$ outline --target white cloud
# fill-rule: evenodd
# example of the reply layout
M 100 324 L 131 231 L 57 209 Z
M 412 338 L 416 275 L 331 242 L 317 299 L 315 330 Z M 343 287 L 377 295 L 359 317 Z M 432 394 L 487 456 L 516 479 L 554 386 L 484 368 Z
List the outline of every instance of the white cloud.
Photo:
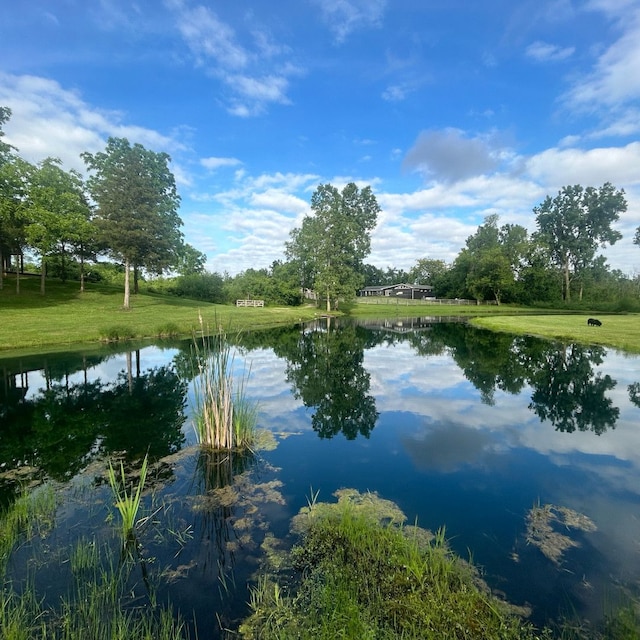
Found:
M 342 43 L 354 30 L 379 27 L 387 4 L 386 0 L 312 0 L 320 8 L 325 22 L 333 33 L 337 43 Z
M 267 189 L 266 191 L 259 193 L 252 194 L 249 201 L 252 206 L 260 208 L 267 208 L 270 210 L 291 213 L 297 216 L 306 214 L 309 210 L 309 203 L 302 199 L 281 189 Z
M 226 167 L 232 167 L 237 166 L 243 164 L 239 159 L 231 157 L 208 157 L 200 160 L 200 164 L 206 168 L 213 171 L 219 168 Z
M 244 36 L 244 43 L 233 28 L 221 20 L 213 10 L 203 5 L 191 7 L 181 0 L 174 0 L 166 3 L 176 13 L 178 30 L 196 59 L 196 63 L 224 84 L 229 95 L 222 98 L 230 114 L 244 118 L 262 114 L 268 105 L 274 103 L 287 105 L 291 103 L 287 95 L 290 77 L 301 76 L 305 70 L 283 58 L 291 53 L 286 45 L 275 42 L 267 31 L 252 26 L 249 34 Z
M 151 129 L 125 124 L 123 113 L 100 110 L 86 103 L 76 92 L 65 89 L 56 81 L 40 77 L 27 75 L 18 76 L 0 73 L 0 104 L 10 107 L 13 115 L 5 127 L 6 141 L 16 147 L 22 157 L 31 162 L 38 162 L 49 156 L 61 158 L 65 167 L 84 171 L 85 166 L 80 157 L 81 152 L 96 152 L 103 148 L 107 137 L 124 137 L 156 151 L 173 152 L 185 148 L 178 141 Z
M 411 91 L 411 87 L 405 84 L 396 84 L 388 86 L 382 94 L 383 99 L 390 102 L 399 102 L 404 100 Z
M 527 56 L 539 62 L 553 62 L 565 60 L 572 56 L 575 51 L 575 47 L 566 47 L 562 48 L 556 45 L 540 41 L 536 41 L 527 47 L 526 52 Z
M 198 60 L 202 64 L 211 59 L 226 69 L 243 69 L 249 64 L 250 54 L 240 45 L 236 41 L 235 33 L 231 27 L 220 20 L 214 12 L 203 6 L 186 8 L 183 4 L 178 17 L 178 28 L 190 48 Z
M 597 108 L 616 108 L 640 97 L 640 34 L 640 2 L 626 2 L 626 9 L 619 17 L 618 27 L 622 35 L 599 56 L 592 71 L 576 81 L 564 99 L 569 107 L 592 111 Z M 614 9 L 619 11 L 622 7 L 620 2 L 596 2 L 590 6 L 610 11 Z
M 579 184 L 598 186 L 608 181 L 616 185 L 640 185 L 640 175 L 636 169 L 640 164 L 640 142 L 634 142 L 622 147 L 606 147 L 587 150 L 575 148 L 564 149 L 550 148 L 529 158 L 526 163 L 526 171 L 535 180 L 554 189 L 563 185 L 581 183 Z

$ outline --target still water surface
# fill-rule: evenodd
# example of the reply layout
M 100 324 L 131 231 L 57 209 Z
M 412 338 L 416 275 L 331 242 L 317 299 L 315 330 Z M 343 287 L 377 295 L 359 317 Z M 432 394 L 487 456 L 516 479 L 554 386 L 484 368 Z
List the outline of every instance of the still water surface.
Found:
M 237 340 L 235 362 L 239 375 L 250 370 L 247 392 L 259 405 L 259 427 L 274 433 L 277 446 L 262 451 L 252 460 L 213 461 L 198 451 L 192 427 L 192 362 L 189 342 L 148 345 L 129 352 L 106 349 L 83 353 L 0 359 L 0 499 L 8 505 L 25 482 L 55 481 L 63 497 L 54 529 L 46 541 L 46 557 L 29 576 L 43 598 L 52 603 L 66 593 L 65 549 L 81 538 L 114 542 L 113 500 L 105 483 L 105 460 L 121 456 L 129 469 L 148 452 L 154 465 L 145 499 L 146 514 L 157 511 L 152 524 L 140 533 L 141 553 L 153 571 L 158 600 L 169 601 L 207 635 L 221 625 L 233 627 L 246 612 L 247 590 L 271 540 L 287 537 L 290 520 L 316 490 L 325 502 L 342 486 L 373 492 L 397 503 L 411 521 L 433 530 L 445 526 L 450 545 L 465 558 L 470 555 L 491 587 L 512 602 L 530 607 L 532 620 L 540 625 L 567 613 L 596 621 L 607 604 L 625 590 L 635 593 L 640 575 L 640 359 L 613 350 L 496 334 L 461 323 L 415 318 L 377 323 L 317 324 L 245 335 Z M 32 549 L 25 547 L 16 552 L 9 570 L 17 582 L 23 579 Z M 528 527 L 534 506 L 551 527 L 542 538 Z M 138 600 L 144 599 L 146 574 L 131 577 Z

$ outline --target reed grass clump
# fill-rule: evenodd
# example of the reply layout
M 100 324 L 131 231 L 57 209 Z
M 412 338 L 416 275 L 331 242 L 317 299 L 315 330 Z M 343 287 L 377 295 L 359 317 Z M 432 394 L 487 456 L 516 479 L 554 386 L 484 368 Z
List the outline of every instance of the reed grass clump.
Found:
M 5 511 L 0 514 L 0 570 L 3 570 L 11 553 L 20 539 L 27 540 L 36 534 L 42 534 L 52 526 L 57 505 L 55 491 L 51 485 L 47 484 L 29 493 L 25 492 Z
M 175 322 L 167 322 L 157 327 L 155 331 L 155 335 L 159 338 L 163 339 L 170 338 L 174 338 L 180 335 L 180 329 Z
M 141 503 L 142 493 L 146 479 L 148 462 L 148 456 L 145 456 L 141 467 L 139 479 L 135 487 L 132 482 L 128 490 L 123 462 L 120 463 L 120 473 L 118 478 L 110 460 L 109 462 L 108 477 L 109 482 L 115 501 L 115 505 L 121 517 L 122 533 L 123 543 L 125 544 L 135 538 L 135 527 Z
M 99 330 L 101 342 L 117 342 L 123 340 L 130 340 L 135 336 L 135 332 L 132 328 L 122 325 L 116 325 L 105 328 Z
M 234 354 L 225 330 L 221 326 L 212 334 L 205 327 L 200 316 L 200 326 L 203 337 L 201 341 L 194 337 L 193 344 L 193 353 L 195 365 L 194 378 L 195 415 L 194 420 L 196 435 L 200 444 L 214 450 L 244 450 L 251 449 L 254 442 L 257 420 L 257 405 L 246 396 L 246 386 L 250 372 L 245 370 L 241 376 L 234 377 Z

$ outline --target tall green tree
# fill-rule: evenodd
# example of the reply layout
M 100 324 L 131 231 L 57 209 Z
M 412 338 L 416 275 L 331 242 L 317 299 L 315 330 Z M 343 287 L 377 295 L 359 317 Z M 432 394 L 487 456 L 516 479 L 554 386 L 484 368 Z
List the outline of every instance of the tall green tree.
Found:
M 183 243 L 177 251 L 177 262 L 175 266 L 176 271 L 179 275 L 184 276 L 204 273 L 207 259 L 206 253 L 201 252 L 191 245 L 187 243 Z
M 170 155 L 148 150 L 140 144 L 131 145 L 126 138 L 109 138 L 105 151 L 94 154 L 83 153 L 82 157 L 92 173 L 88 182 L 89 191 L 97 206 L 96 221 L 100 238 L 111 255 L 125 264 L 125 277 L 124 308 L 130 308 L 130 267 L 141 267 L 158 274 L 177 263 L 177 255 L 182 245 L 181 220 L 178 214 L 180 200 L 173 175 L 169 168 Z
M 46 259 L 53 254 L 59 255 L 61 259 L 63 279 L 66 272 L 65 261 L 69 253 L 75 253 L 76 244 L 81 245 L 83 240 L 91 235 L 90 209 L 84 191 L 83 180 L 79 173 L 72 170 L 68 172 L 61 168 L 59 158 L 46 158 L 32 174 L 28 197 L 28 219 L 25 229 L 27 243 L 41 256 L 41 294 L 45 293 Z
M 457 283 L 455 295 L 465 297 L 469 293 L 478 300 L 484 300 L 493 297 L 499 305 L 505 294 L 514 295 L 516 277 L 522 268 L 528 242 L 527 231 L 523 226 L 508 224 L 498 227 L 499 217 L 496 213 L 485 217 L 483 224 L 479 226 L 475 234 L 467 238 L 466 245 L 459 254 L 445 280 L 450 284 Z
M 321 184 L 314 193 L 311 200 L 312 214 L 305 217 L 301 227 L 293 230 L 286 248 L 287 256 L 301 265 L 301 275 L 304 286 L 315 289 L 318 295 L 326 298 L 326 310 L 331 311 L 332 303 L 337 306 L 339 299 L 352 300 L 364 281 L 364 260 L 370 252 L 370 233 L 374 229 L 380 208 L 369 185 L 361 190 L 353 183 L 348 183 L 341 192 L 330 184 Z
M 25 234 L 25 228 L 27 220 L 28 196 L 32 173 L 36 170 L 34 166 L 14 154 L 0 164 L 0 289 L 3 285 L 2 275 L 5 268 L 10 268 L 11 256 L 20 256 L 26 243 Z M 16 293 L 20 288 L 20 264 L 16 268 Z
M 12 113 L 10 108 L 6 107 L 0 106 L 0 164 L 8 161 L 14 149 L 11 145 L 2 140 L 5 135 L 3 128 L 10 118 Z
M 609 181 L 599 188 L 590 187 L 584 188 L 580 185 L 564 186 L 553 199 L 548 195 L 541 204 L 534 208 L 538 230 L 537 235 L 548 247 L 552 263 L 561 269 L 563 274 L 563 298 L 568 302 L 571 298 L 571 281 L 579 280 L 583 271 L 592 265 L 598 249 L 616 242 L 623 236 L 611 227 L 619 218 L 619 214 L 627 210 L 627 203 L 624 196 L 624 190 L 616 190 Z M 581 300 L 584 286 L 580 284 L 579 295 Z

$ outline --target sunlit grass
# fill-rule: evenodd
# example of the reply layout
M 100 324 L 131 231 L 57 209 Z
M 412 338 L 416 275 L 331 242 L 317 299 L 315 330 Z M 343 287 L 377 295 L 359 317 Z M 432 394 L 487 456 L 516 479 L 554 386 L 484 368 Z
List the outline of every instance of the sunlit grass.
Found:
M 292 567 L 284 570 L 287 577 L 294 568 L 300 577 L 297 589 L 291 590 L 289 577 L 283 584 L 266 574 L 259 579 L 251 597 L 252 615 L 241 628 L 245 638 L 380 639 L 411 639 L 520 640 L 552 637 L 547 634 L 540 634 L 514 614 L 507 605 L 479 586 L 480 581 L 473 567 L 453 554 L 446 543 L 444 528 L 433 536 L 418 527 L 404 526 L 397 518 L 398 510 L 374 496 L 362 495 L 346 490 L 337 504 L 318 503 L 314 494 L 300 516 L 305 520 L 301 543 L 291 553 Z
M 360 298 L 348 308 L 348 314 L 355 317 L 394 317 L 401 316 L 405 317 L 440 316 L 466 316 L 510 314 L 532 313 L 531 308 L 518 305 L 496 305 L 484 304 L 480 305 L 472 304 L 438 304 L 404 299 L 390 300 L 386 298 L 379 299 L 373 298 Z M 549 313 L 558 313 L 558 311 L 549 311 Z
M 165 295 L 141 293 L 131 297 L 131 310 L 122 309 L 122 291 L 119 287 L 88 283 L 85 292 L 81 293 L 77 282 L 47 281 L 46 296 L 39 294 L 39 280 L 35 278 L 21 278 L 21 293 L 16 296 L 14 277 L 4 278 L 4 286 L 0 293 L 0 306 L 4 327 L 0 335 L 0 350 L 17 349 L 31 349 L 58 345 L 67 348 L 83 343 L 97 343 L 107 340 L 177 336 L 189 337 L 198 327 L 198 311 L 208 321 L 216 317 L 220 321 L 238 328 L 265 328 L 312 319 L 318 314 L 317 309 L 309 307 L 285 307 L 239 308 L 229 305 L 218 305 Z
M 640 353 L 640 315 L 636 314 L 614 315 L 588 314 L 574 314 L 570 315 L 535 315 L 497 316 L 476 318 L 471 321 L 474 325 L 502 332 L 533 335 L 560 340 L 608 346 L 635 353 Z M 596 317 L 602 322 L 602 326 L 598 327 L 588 326 L 586 321 L 590 317 Z

